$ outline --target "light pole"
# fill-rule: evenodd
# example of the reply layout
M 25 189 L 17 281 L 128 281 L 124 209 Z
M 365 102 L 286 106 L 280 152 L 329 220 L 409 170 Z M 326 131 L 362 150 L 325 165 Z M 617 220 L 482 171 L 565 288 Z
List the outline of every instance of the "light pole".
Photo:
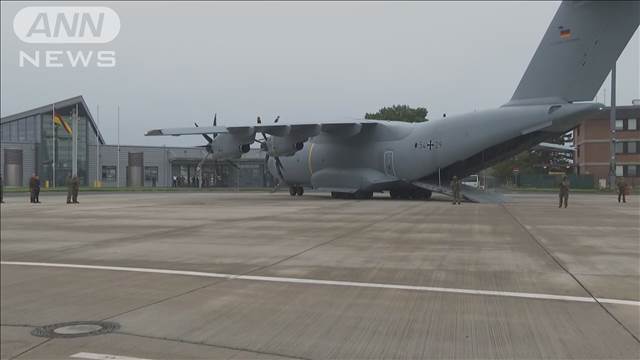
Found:
M 116 168 L 117 182 L 117 188 L 121 187 L 120 186 L 120 130 L 120 108 L 118 104 L 117 109 L 117 155 L 116 164 L 117 170 Z
M 612 190 L 615 188 L 616 172 L 616 153 L 615 149 L 616 141 L 616 67 L 615 62 L 611 72 L 611 100 L 610 104 L 611 108 L 610 115 L 610 130 L 611 134 L 610 153 L 610 159 L 609 186 Z

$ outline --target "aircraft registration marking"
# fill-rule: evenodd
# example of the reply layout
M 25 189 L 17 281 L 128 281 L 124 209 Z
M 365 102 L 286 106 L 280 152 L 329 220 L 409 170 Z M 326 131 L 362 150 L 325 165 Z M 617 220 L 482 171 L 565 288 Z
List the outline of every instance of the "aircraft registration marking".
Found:
M 442 142 L 439 140 L 433 139 L 429 139 L 431 140 L 424 140 L 416 142 L 414 146 L 415 148 L 420 149 L 431 151 L 434 150 L 438 150 L 442 148 Z
M 319 285 L 389 289 L 441 293 L 494 296 L 531 299 L 564 301 L 590 303 L 603 303 L 636 306 L 640 306 L 640 301 L 619 299 L 599 298 L 580 296 L 557 295 L 553 294 L 516 292 L 475 289 L 452 288 L 408 285 L 329 280 L 263 276 L 243 275 L 190 271 L 163 269 L 128 267 L 55 263 L 25 262 L 0 261 L 0 265 L 70 268 L 96 270 L 125 271 L 129 272 L 152 273 L 171 275 L 179 275 L 199 277 L 220 278 L 231 280 L 244 280 L 285 283 Z

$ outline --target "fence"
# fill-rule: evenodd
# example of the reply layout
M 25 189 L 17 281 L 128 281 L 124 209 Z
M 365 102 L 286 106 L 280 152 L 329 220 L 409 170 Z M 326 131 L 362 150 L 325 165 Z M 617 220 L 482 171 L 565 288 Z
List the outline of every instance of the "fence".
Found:
M 524 175 L 514 175 L 514 183 L 519 187 L 546 188 L 554 188 L 558 187 L 562 177 L 561 175 L 522 174 Z M 572 174 L 567 176 L 573 189 L 593 189 L 596 185 L 594 177 L 591 175 L 578 175 Z

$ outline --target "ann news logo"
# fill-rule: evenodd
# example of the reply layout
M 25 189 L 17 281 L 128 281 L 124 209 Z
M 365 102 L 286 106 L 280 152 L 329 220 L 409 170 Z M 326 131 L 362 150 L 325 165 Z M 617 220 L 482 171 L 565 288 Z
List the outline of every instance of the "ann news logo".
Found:
M 120 30 L 120 19 L 117 13 L 108 7 L 70 7 L 27 7 L 22 9 L 16 14 L 13 24 L 14 32 L 19 39 L 28 44 L 61 45 L 102 44 L 106 44 L 115 39 Z M 51 68 L 74 67 L 88 67 L 93 65 L 104 68 L 111 68 L 116 66 L 116 53 L 112 50 L 72 50 L 58 49 L 37 49 L 29 51 L 19 50 L 19 67 L 27 66 Z

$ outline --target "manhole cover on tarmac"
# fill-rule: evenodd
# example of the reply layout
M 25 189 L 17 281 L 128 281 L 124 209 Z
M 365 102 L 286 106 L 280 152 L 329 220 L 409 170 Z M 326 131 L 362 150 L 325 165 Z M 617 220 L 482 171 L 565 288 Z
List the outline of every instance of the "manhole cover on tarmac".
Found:
M 112 332 L 119 329 L 119 324 L 114 322 L 96 321 L 76 321 L 74 322 L 59 323 L 35 328 L 31 333 L 32 335 L 40 337 L 47 337 L 68 338 L 90 336 L 100 335 Z

